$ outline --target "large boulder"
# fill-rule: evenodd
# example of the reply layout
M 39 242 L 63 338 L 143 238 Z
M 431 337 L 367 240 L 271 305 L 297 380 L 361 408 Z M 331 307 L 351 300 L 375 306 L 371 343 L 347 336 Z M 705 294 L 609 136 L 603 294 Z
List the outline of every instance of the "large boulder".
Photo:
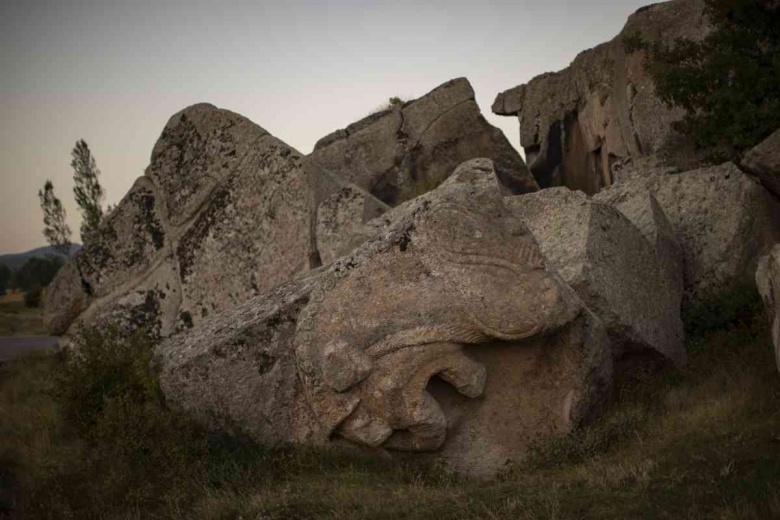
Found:
M 310 157 L 327 170 L 367 191 L 391 207 L 425 192 L 441 183 L 460 163 L 472 158 L 485 157 L 492 159 L 503 186 L 512 193 L 524 193 L 538 189 L 523 160 L 499 129 L 492 126 L 484 119 L 476 102 L 474 92 L 467 79 L 461 78 L 447 82 L 422 97 L 371 115 L 323 138 L 317 143 Z
M 764 186 L 776 196 L 780 197 L 780 128 L 766 139 L 750 150 L 746 153 L 741 162 L 742 167 L 759 178 Z
M 90 296 L 83 284 L 83 278 L 79 272 L 78 259 L 80 251 L 58 271 L 57 275 L 47 288 L 46 293 L 46 303 L 44 307 L 43 318 L 44 325 L 50 334 L 57 335 L 65 334 L 70 326 L 89 305 Z
M 377 234 L 349 255 L 229 310 L 196 328 L 170 338 L 157 347 L 162 387 L 169 401 L 187 409 L 210 426 L 248 434 L 264 444 L 349 442 L 381 449 L 429 453 L 457 471 L 474 475 L 491 475 L 522 456 L 532 440 L 565 433 L 593 413 L 601 403 L 610 384 L 611 358 L 604 328 L 556 273 L 547 269 L 533 235 L 505 208 L 489 162 L 477 161 L 460 169 L 456 177 L 433 191 L 388 212 L 371 224 Z
M 777 243 L 774 247 L 768 254 L 760 259 L 756 275 L 756 284 L 761 295 L 771 323 L 771 334 L 775 349 L 776 359 L 779 372 L 780 370 L 780 243 Z
M 709 26 L 704 14 L 704 0 L 673 0 L 643 7 L 631 16 L 622 30 L 613 40 L 579 54 L 568 68 L 558 72 L 544 74 L 498 95 L 491 110 L 498 115 L 517 116 L 520 122 L 520 143 L 524 148 L 529 166 L 541 187 L 565 186 L 592 194 L 613 183 L 612 165 L 624 158 L 637 158 L 663 152 L 669 143 L 678 141 L 671 124 L 682 117 L 680 109 L 671 109 L 656 95 L 652 79 L 645 68 L 643 52 L 625 53 L 624 37 L 639 33 L 645 41 L 669 43 L 680 37 L 699 41 L 709 32 Z
M 52 333 L 60 333 L 84 323 L 104 322 L 146 328 L 155 337 L 166 336 L 180 329 L 194 326 L 210 314 L 217 313 L 279 285 L 294 276 L 320 264 L 315 235 L 317 205 L 346 184 L 242 116 L 202 103 L 177 113 L 168 122 L 154 148 L 150 164 L 145 173 L 101 225 L 99 231 L 55 281 L 47 293 L 46 316 Z
M 780 203 L 759 183 L 744 173 L 731 162 L 717 166 L 702 168 L 681 173 L 671 173 L 665 169 L 643 171 L 641 175 L 627 175 L 626 179 L 599 195 L 620 205 L 619 201 L 643 196 L 646 191 L 652 193 L 668 219 L 682 247 L 685 285 L 684 302 L 707 299 L 736 284 L 753 283 L 759 257 L 780 239 Z
M 668 267 L 657 254 L 655 248 L 632 222 L 614 208 L 593 201 L 581 191 L 572 191 L 565 187 L 544 189 L 536 193 L 506 198 L 506 203 L 526 224 L 536 238 L 543 254 L 592 311 L 603 321 L 612 342 L 612 353 L 618 361 L 644 353 L 681 364 L 686 360 L 683 326 L 680 316 L 681 294 L 671 283 Z

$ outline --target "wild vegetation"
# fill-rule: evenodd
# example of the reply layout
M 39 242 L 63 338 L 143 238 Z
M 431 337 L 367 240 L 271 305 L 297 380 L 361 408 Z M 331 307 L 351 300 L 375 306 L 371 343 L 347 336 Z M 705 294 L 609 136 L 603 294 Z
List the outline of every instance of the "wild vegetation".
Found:
M 61 202 L 54 193 L 54 187 L 51 181 L 47 180 L 43 189 L 38 192 L 40 205 L 44 215 L 44 228 L 43 233 L 46 238 L 48 243 L 59 253 L 66 258 L 69 257 L 71 249 L 71 231 L 66 221 L 67 214 Z
M 42 302 L 44 288 L 52 281 L 64 263 L 63 258 L 53 255 L 42 257 L 30 257 L 17 271 L 12 271 L 0 263 L 0 296 L 4 295 L 8 289 L 14 290 L 24 294 L 24 301 L 28 307 L 39 307 Z
M 741 290 L 688 310 L 686 316 L 690 337 L 688 366 L 640 369 L 619 380 L 609 413 L 568 436 L 534 445 L 527 463 L 490 482 L 453 477 L 438 469 L 354 453 L 299 448 L 267 449 L 249 441 L 206 432 L 184 414 L 168 408 L 158 386 L 151 345 L 140 336 L 125 339 L 112 332 L 85 331 L 79 340 L 80 356 L 38 355 L 0 368 L 0 514 L 24 518 L 464 518 L 767 518 L 780 516 L 780 388 L 766 323 L 754 291 Z
M 670 106 L 682 108 L 685 114 L 682 120 L 675 124 L 676 129 L 693 140 L 699 147 L 710 150 L 712 154 L 735 158 L 743 151 L 757 144 L 780 126 L 780 4 L 773 0 L 706 0 L 706 13 L 713 27 L 712 31 L 701 43 L 681 38 L 668 45 L 658 42 L 646 42 L 639 34 L 629 36 L 625 42 L 628 51 L 644 50 L 647 68 L 655 84 L 657 95 Z

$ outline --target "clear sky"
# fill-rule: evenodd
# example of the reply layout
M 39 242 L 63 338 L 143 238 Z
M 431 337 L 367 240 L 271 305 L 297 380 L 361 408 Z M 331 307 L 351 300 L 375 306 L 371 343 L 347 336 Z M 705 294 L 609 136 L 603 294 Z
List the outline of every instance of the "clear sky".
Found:
M 527 81 L 540 73 L 562 69 L 581 51 L 614 37 L 630 14 L 650 0 L 541 0 L 412 2 L 404 0 L 381 2 L 351 0 L 157 1 L 109 0 L 6 0 L 0 6 L 0 255 L 45 245 L 37 191 L 50 178 L 68 213 L 68 219 L 77 242 L 80 217 L 73 202 L 70 152 L 76 140 L 84 137 L 96 158 L 109 205 L 118 202 L 147 165 L 153 145 L 170 115 L 191 104 L 204 101 L 242 114 L 305 154 L 310 152 L 317 139 L 370 113 L 393 96 L 414 99 L 453 77 L 468 76 L 477 94 L 477 100 L 489 121 L 502 128 L 515 146 L 519 146 L 517 119 L 492 116 L 490 106 L 497 93 Z

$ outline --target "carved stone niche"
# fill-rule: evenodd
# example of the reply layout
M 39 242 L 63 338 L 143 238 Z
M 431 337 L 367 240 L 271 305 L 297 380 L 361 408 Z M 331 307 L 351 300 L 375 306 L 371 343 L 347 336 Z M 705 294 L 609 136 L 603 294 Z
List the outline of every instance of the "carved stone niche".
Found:
M 325 444 L 338 439 L 382 450 L 425 453 L 463 474 L 491 476 L 522 456 L 531 441 L 569 431 L 599 405 L 611 378 L 610 352 L 602 326 L 554 271 L 548 269 L 532 234 L 503 204 L 491 162 L 482 159 L 466 162 L 436 190 L 392 210 L 371 223 L 376 237 L 329 267 L 293 281 L 159 347 L 166 396 L 214 426 L 226 426 L 254 436 L 259 442 Z

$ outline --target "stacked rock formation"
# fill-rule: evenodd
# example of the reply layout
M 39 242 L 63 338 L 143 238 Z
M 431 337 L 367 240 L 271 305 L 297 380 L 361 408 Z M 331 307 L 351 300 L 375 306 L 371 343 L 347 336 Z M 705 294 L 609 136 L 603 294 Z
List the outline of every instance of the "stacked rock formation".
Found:
M 673 0 L 644 7 L 631 16 L 619 35 L 609 42 L 583 52 L 563 71 L 540 75 L 527 83 L 498 94 L 491 110 L 498 115 L 517 116 L 520 122 L 520 141 L 530 168 L 541 187 L 564 186 L 593 194 L 614 182 L 613 166 L 621 160 L 659 154 L 670 141 L 676 139 L 670 124 L 681 117 L 681 111 L 669 108 L 655 95 L 653 83 L 643 65 L 643 53 L 626 53 L 623 38 L 639 33 L 646 41 L 672 42 L 677 38 L 700 40 L 710 31 L 701 0 Z
M 538 189 L 524 163 L 499 130 L 489 125 L 481 116 L 467 79 L 448 81 L 430 93 L 399 108 L 372 116 L 337 134 L 345 137 L 323 139 L 313 154 L 307 158 L 244 117 L 206 104 L 192 106 L 171 117 L 154 148 L 148 169 L 103 224 L 99 233 L 57 278 L 50 289 L 44 318 L 52 334 L 63 334 L 85 323 L 112 323 L 129 329 L 143 327 L 155 338 L 166 337 L 277 286 L 293 277 L 348 253 L 368 236 L 359 232 L 365 223 L 390 208 L 365 189 L 375 189 L 380 176 L 386 184 L 392 176 L 409 190 L 424 190 L 443 181 L 459 162 L 480 156 L 493 157 L 502 167 L 503 190 L 526 191 Z M 399 164 L 392 174 L 362 168 L 387 162 Z M 399 124 L 389 133 L 382 131 L 390 121 Z M 361 163 L 335 160 L 360 156 Z
M 543 436 L 564 433 L 589 416 L 601 404 L 609 388 L 611 369 L 608 340 L 599 319 L 592 315 L 555 271 L 546 268 L 541 251 L 525 225 L 504 205 L 490 160 L 474 160 L 463 165 L 441 187 L 389 212 L 374 222 L 375 236 L 353 252 L 325 268 L 299 278 L 227 312 L 189 333 L 178 335 L 157 347 L 163 369 L 161 381 L 167 396 L 214 427 L 236 427 L 266 443 L 302 442 L 320 444 L 339 438 L 370 447 L 417 452 L 432 452 L 454 469 L 474 475 L 491 475 L 520 457 L 530 442 Z
M 646 38 L 702 37 L 708 31 L 700 0 L 675 0 L 638 10 L 617 39 L 580 55 L 566 71 L 544 75 L 498 96 L 493 111 L 519 117 L 530 170 L 500 131 L 483 120 L 467 79 L 450 80 L 423 97 L 370 116 L 320 140 L 311 155 L 305 157 L 242 116 L 207 105 L 194 105 L 171 117 L 154 148 L 148 169 L 104 222 L 98 235 L 61 270 L 47 292 L 45 319 L 53 334 L 73 333 L 82 325 L 115 325 L 128 332 L 142 328 L 156 341 L 162 388 L 171 404 L 185 409 L 209 427 L 247 435 L 266 445 L 347 443 L 390 452 L 413 452 L 468 475 L 489 476 L 520 460 L 535 439 L 566 433 L 599 411 L 608 398 L 613 373 L 637 359 L 684 364 L 686 357 L 680 307 L 715 295 L 737 283 L 755 280 L 772 316 L 774 341 L 780 352 L 780 243 L 780 222 L 778 132 L 739 162 L 680 171 L 662 164 L 658 155 L 674 136 L 670 125 L 679 115 L 656 99 L 640 57 L 623 53 L 622 36 L 639 32 Z

